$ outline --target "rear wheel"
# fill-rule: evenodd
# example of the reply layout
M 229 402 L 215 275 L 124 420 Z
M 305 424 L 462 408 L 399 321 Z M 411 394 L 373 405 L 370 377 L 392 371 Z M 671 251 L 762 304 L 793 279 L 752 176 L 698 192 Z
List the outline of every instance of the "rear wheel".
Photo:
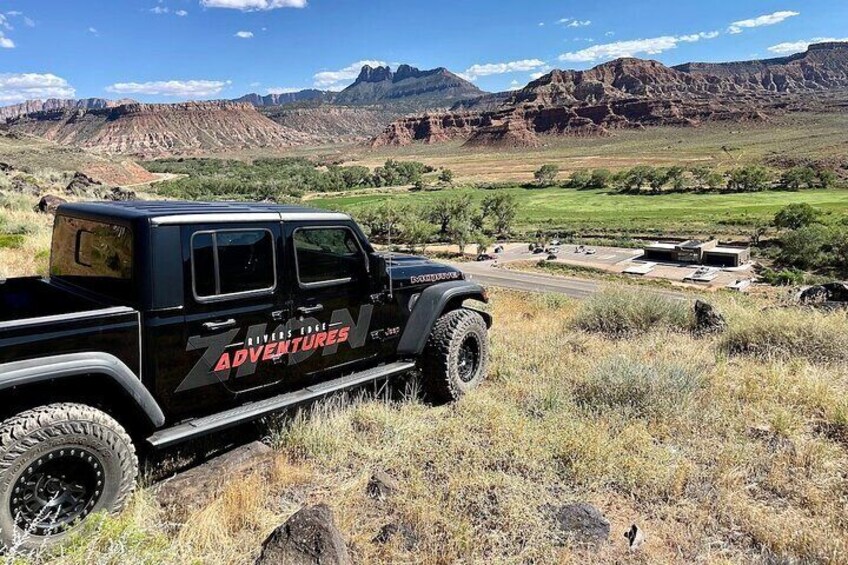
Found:
M 480 315 L 470 310 L 458 309 L 445 314 L 438 319 L 431 333 L 423 354 L 421 363 L 424 385 L 428 392 L 438 400 L 443 401 L 456 400 L 477 386 L 486 377 L 488 369 L 489 349 L 487 330 L 485 323 Z
M 113 418 L 95 408 L 78 404 L 62 403 L 36 408 L 22 413 L 0 424 L 0 546 L 29 550 L 60 540 L 91 514 L 102 511 L 114 512 L 121 509 L 134 489 L 138 463 L 133 444 L 126 432 Z

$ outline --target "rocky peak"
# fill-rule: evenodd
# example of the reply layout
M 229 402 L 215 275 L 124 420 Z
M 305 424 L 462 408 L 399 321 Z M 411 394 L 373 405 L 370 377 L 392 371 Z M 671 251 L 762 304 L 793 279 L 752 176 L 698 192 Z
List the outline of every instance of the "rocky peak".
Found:
M 401 64 L 398 68 L 394 75 L 394 80 L 397 81 L 403 80 L 409 78 L 417 78 L 421 76 L 421 72 L 419 69 L 406 64 Z
M 384 66 L 372 67 L 369 65 L 364 65 L 361 70 L 354 84 L 365 83 L 371 83 L 380 82 L 392 79 L 393 74 L 389 66 Z

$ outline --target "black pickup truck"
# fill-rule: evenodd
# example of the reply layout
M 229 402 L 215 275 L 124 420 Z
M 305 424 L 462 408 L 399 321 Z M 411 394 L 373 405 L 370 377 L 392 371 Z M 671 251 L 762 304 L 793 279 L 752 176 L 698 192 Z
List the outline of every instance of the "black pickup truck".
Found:
M 152 202 L 62 204 L 55 218 L 49 278 L 17 278 L 0 283 L 0 545 L 28 548 L 59 540 L 92 512 L 119 510 L 135 486 L 139 452 L 162 448 L 259 418 L 330 393 L 417 370 L 431 395 L 445 401 L 454 400 L 478 384 L 487 375 L 489 315 L 465 305 L 465 300 L 487 301 L 486 291 L 453 268 L 421 258 L 377 253 L 350 216 L 307 208 L 261 204 Z

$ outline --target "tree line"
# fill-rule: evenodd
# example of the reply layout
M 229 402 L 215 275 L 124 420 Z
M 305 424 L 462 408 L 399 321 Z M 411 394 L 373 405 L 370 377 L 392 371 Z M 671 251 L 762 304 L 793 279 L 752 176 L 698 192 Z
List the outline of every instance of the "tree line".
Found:
M 831 168 L 803 166 L 794 167 L 778 174 L 771 169 L 758 165 L 748 165 L 721 171 L 705 166 L 686 168 L 681 166 L 659 167 L 640 165 L 613 173 L 607 169 L 579 169 L 571 173 L 567 179 L 557 184 L 560 168 L 553 164 L 545 164 L 534 173 L 536 185 L 542 187 L 558 186 L 579 189 L 595 189 L 614 188 L 623 192 L 638 193 L 645 191 L 660 193 L 664 191 L 725 190 L 737 192 L 751 192 L 774 189 L 795 190 L 833 187 L 839 178 Z
M 435 242 L 456 244 L 462 254 L 469 245 L 477 245 L 479 253 L 485 251 L 496 238 L 506 237 L 511 233 L 518 210 L 518 201 L 514 195 L 505 193 L 493 193 L 486 196 L 479 201 L 466 194 L 443 197 L 418 207 L 387 200 L 376 207 L 363 210 L 355 214 L 357 221 L 368 232 L 371 239 L 380 242 L 404 245 L 414 250 L 425 248 L 427 244 Z
M 144 166 L 152 172 L 186 175 L 181 178 L 161 183 L 156 187 L 161 195 L 191 199 L 224 198 L 266 200 L 284 200 L 288 198 L 297 198 L 308 192 L 334 192 L 362 188 L 380 187 L 416 184 L 420 182 L 424 175 L 436 171 L 432 167 L 416 161 L 387 160 L 383 165 L 372 170 L 363 166 L 343 166 L 333 163 L 322 165 L 305 158 L 259 158 L 250 162 L 231 159 L 199 158 L 173 158 L 145 162 Z

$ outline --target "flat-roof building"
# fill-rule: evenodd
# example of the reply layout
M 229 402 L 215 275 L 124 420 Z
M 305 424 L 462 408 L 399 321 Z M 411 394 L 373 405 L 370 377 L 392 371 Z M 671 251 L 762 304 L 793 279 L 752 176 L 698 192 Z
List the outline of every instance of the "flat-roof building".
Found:
M 644 247 L 644 259 L 652 261 L 701 264 L 706 265 L 724 267 L 739 267 L 750 261 L 750 247 L 720 246 L 717 240 L 702 241 L 696 240 L 688 240 L 681 242 L 656 242 Z

